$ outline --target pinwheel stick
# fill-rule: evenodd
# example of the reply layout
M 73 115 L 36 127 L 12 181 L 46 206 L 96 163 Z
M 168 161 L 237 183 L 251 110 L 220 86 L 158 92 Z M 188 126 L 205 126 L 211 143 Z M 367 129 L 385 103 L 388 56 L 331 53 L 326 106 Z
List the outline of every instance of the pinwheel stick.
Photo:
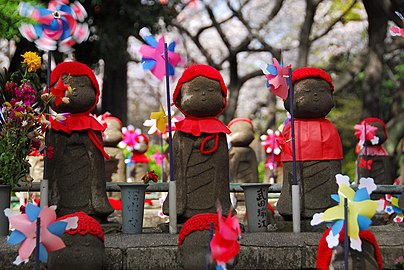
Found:
M 366 136 L 367 130 L 366 125 L 368 124 L 364 123 L 364 135 L 365 133 L 364 142 L 364 155 L 365 165 L 366 177 L 370 176 L 369 175 L 369 171 L 367 161 L 368 163 L 367 150 Z
M 165 43 L 164 46 L 165 71 L 166 79 L 166 90 L 167 108 L 168 122 L 169 144 L 169 158 L 170 172 L 169 195 L 170 193 L 169 200 L 169 222 L 170 222 L 169 226 L 170 234 L 177 234 L 177 223 L 176 200 L 176 185 L 174 177 L 173 154 L 172 143 L 171 110 L 170 103 L 171 105 L 170 96 L 169 75 L 169 71 L 168 52 L 167 43 Z
M 292 81 L 292 71 L 289 67 L 289 75 L 287 79 L 289 86 L 289 100 L 290 104 L 291 124 L 291 133 L 292 137 L 291 140 L 292 150 L 293 172 L 292 198 L 292 210 L 293 228 L 293 232 L 299 233 L 301 229 L 300 214 L 300 194 L 299 186 L 297 183 L 296 155 L 295 144 L 295 139 L 294 116 L 293 106 L 294 102 L 294 95 Z
M 273 168 L 272 168 L 271 172 L 270 183 L 273 184 L 274 184 L 275 180 L 275 173 L 274 160 L 274 156 L 275 140 L 275 130 L 272 137 L 272 145 L 271 160 Z
M 40 226 L 41 220 L 40 222 L 40 217 L 37 218 L 36 227 L 36 240 L 35 257 L 35 270 L 39 270 L 39 266 L 40 248 Z
M 44 160 L 44 163 L 43 178 L 40 185 L 40 207 L 44 207 L 48 205 L 48 185 L 47 170 L 47 166 L 48 152 L 47 148 L 49 144 L 49 137 L 50 135 L 48 131 L 46 131 L 45 136 Z M 48 50 L 47 75 L 47 92 L 49 95 L 50 91 L 50 82 L 51 64 L 52 52 Z M 45 107 L 46 118 L 48 121 L 49 109 L 47 102 L 45 102 L 46 109 Z
M 210 269 L 210 257 L 209 257 L 211 253 L 210 243 L 213 237 L 214 224 L 211 220 L 210 225 L 209 235 L 208 250 L 208 255 L 206 259 L 206 265 L 205 269 L 208 270 Z
M 344 269 L 347 270 L 348 270 L 348 260 L 349 248 L 348 229 L 348 200 L 345 196 L 344 201 Z

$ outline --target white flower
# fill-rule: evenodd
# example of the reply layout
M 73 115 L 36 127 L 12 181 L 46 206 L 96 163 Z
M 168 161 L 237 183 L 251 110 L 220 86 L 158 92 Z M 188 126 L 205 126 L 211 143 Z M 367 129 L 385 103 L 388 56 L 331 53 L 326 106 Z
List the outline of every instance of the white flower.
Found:
M 350 180 L 349 176 L 340 174 L 338 174 L 334 177 L 336 178 L 336 182 L 338 185 L 339 187 L 342 184 L 344 184 L 348 186 L 350 186 Z
M 28 121 L 27 120 L 23 120 L 22 123 L 22 127 L 26 126 L 28 123 Z
M 351 237 L 350 238 L 350 246 L 352 249 L 357 250 L 361 252 L 362 250 L 361 246 L 362 242 L 359 236 L 357 237 L 359 238 L 355 239 Z
M 315 226 L 325 221 L 323 220 L 322 219 L 322 218 L 324 214 L 325 213 L 318 213 L 314 214 L 312 219 L 310 223 L 312 225 L 310 226 Z
M 338 246 L 339 242 L 339 234 L 337 234 L 334 236 L 332 231 L 331 229 L 327 237 L 326 238 L 327 244 L 328 242 L 328 246 L 331 250 L 334 247 Z
M 360 178 L 359 183 L 360 183 L 358 187 L 359 189 L 364 188 L 366 188 L 369 195 L 370 194 L 375 190 L 376 190 L 377 186 L 374 182 L 374 179 L 369 177 L 365 178 L 361 177 L 363 178 Z
M 375 135 L 371 141 L 372 145 L 377 145 L 379 142 L 379 137 L 376 136 Z

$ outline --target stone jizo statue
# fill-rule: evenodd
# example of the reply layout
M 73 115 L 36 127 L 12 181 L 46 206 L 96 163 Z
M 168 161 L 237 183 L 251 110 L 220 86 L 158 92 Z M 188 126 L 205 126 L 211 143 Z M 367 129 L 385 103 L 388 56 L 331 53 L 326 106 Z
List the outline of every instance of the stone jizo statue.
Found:
M 185 119 L 176 123 L 176 130 L 173 140 L 173 153 L 174 177 L 177 187 L 177 208 L 178 222 L 182 223 L 194 215 L 202 213 L 216 213 L 216 202 L 219 201 L 223 208 L 223 212 L 228 212 L 230 207 L 229 178 L 229 161 L 226 134 L 231 131 L 216 117 L 222 113 L 226 107 L 227 89 L 220 73 L 215 69 L 206 65 L 194 65 L 187 69 L 180 78 L 173 94 L 173 102 L 184 115 Z M 164 213 L 168 216 L 168 196 L 164 203 Z
M 341 160 L 343 159 L 342 144 L 337 130 L 331 122 L 324 118 L 330 112 L 334 105 L 333 94 L 334 87 L 330 76 L 324 71 L 318 68 L 306 67 L 296 69 L 292 75 L 294 98 L 293 107 L 295 119 L 295 138 L 297 169 L 297 182 L 300 186 L 301 208 L 301 218 L 310 219 L 315 213 L 323 211 L 335 204 L 329 195 L 337 193 L 338 187 L 335 181 L 335 175 L 341 172 Z M 292 155 L 283 150 L 282 157 L 284 168 L 283 186 L 277 206 L 279 213 L 287 219 L 291 218 L 292 212 L 291 186 L 293 180 L 292 176 L 293 168 Z M 282 132 L 287 144 L 287 148 L 291 149 L 291 123 L 287 122 Z M 289 97 L 284 102 L 285 107 L 290 113 Z
M 61 95 L 52 99 L 50 106 L 57 113 L 69 113 L 63 123 L 56 120 L 51 120 L 51 130 L 49 134 L 49 146 L 53 146 L 54 152 L 52 158 L 48 159 L 47 173 L 49 181 L 49 205 L 57 205 L 57 215 L 61 216 L 76 212 L 84 212 L 101 221 L 106 221 L 108 215 L 112 213 L 113 209 L 109 203 L 106 193 L 104 158 L 110 159 L 108 155 L 104 150 L 101 132 L 105 128 L 93 117 L 89 115 L 91 111 L 97 104 L 100 91 L 95 75 L 89 67 L 79 62 L 65 62 L 60 64 L 53 70 L 50 80 L 52 93 Z

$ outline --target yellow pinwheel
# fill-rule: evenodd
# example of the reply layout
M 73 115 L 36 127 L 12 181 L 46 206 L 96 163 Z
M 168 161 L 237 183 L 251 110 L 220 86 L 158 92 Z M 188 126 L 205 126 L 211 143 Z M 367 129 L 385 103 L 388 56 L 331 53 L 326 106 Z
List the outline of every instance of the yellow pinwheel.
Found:
M 160 106 L 161 110 L 158 112 L 152 112 L 150 116 L 151 119 L 155 119 L 157 128 L 161 133 L 165 133 L 166 129 L 166 126 L 168 122 L 168 116 L 167 116 L 161 103 L 160 102 Z

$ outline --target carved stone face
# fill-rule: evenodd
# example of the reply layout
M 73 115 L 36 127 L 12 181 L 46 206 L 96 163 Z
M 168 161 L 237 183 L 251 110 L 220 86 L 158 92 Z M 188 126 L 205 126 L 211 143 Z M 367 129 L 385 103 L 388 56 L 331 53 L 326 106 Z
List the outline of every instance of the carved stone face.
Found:
M 225 104 L 224 99 L 219 81 L 213 80 L 202 76 L 198 76 L 192 80 L 183 84 L 177 100 L 178 105 L 184 113 L 190 116 L 201 117 L 205 117 L 216 116 L 220 113 L 223 108 Z
M 48 265 L 48 269 L 56 269 L 60 270 L 67 269 L 82 269 L 95 270 L 102 269 L 104 262 L 105 252 L 104 243 L 96 236 L 89 234 L 83 236 L 79 234 L 71 235 L 66 233 L 62 237 L 66 247 L 57 251 L 49 253 Z
M 103 142 L 105 146 L 110 146 L 115 147 L 122 139 L 122 133 L 120 123 L 115 119 L 111 118 L 107 118 L 106 120 L 107 126 L 106 130 L 104 131 L 104 135 Z
M 312 77 L 300 80 L 295 83 L 293 87 L 294 89 L 294 116 L 297 118 L 318 118 L 325 117 L 331 110 L 334 106 L 333 93 L 332 95 L 331 87 L 326 81 L 320 78 Z M 283 102 L 285 107 L 290 113 L 289 97 Z
M 59 113 L 65 112 L 76 113 L 85 112 L 89 110 L 94 104 L 96 100 L 96 92 L 91 83 L 90 79 L 86 76 L 71 76 L 63 75 L 63 82 L 70 85 L 73 89 L 71 93 L 67 92 L 66 96 L 71 100 L 69 104 L 62 103 L 57 106 L 55 105 L 55 101 L 54 99 L 50 102 L 51 108 L 55 111 Z
M 230 129 L 232 133 L 230 134 L 231 140 L 230 142 L 232 146 L 237 146 L 246 147 L 250 145 L 250 144 L 254 139 L 254 132 L 253 128 L 250 123 L 243 121 L 238 121 L 230 126 Z

